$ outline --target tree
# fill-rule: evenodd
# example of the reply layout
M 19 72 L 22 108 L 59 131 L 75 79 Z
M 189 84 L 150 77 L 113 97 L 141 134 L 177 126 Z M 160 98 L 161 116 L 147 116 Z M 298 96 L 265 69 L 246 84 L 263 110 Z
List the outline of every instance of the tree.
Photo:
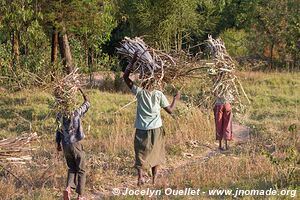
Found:
M 198 20 L 198 14 L 197 10 L 198 2 L 197 0 L 162 0 L 164 1 L 151 0 L 140 1 L 136 0 L 132 1 L 124 0 L 117 3 L 120 10 L 120 14 L 119 19 L 128 21 L 132 36 L 144 36 L 145 38 L 150 44 L 168 51 L 172 49 L 179 51 L 182 49 L 184 40 L 188 41 L 190 37 L 190 30 L 195 29 L 199 27 Z
M 114 36 L 120 36 L 115 39 L 120 39 L 124 36 L 143 36 L 147 43 L 158 48 L 168 51 L 173 50 L 180 51 L 184 49 L 188 50 L 192 46 L 199 46 L 198 44 L 203 42 L 203 40 L 207 38 L 207 34 L 218 34 L 216 27 L 220 22 L 220 15 L 224 8 L 225 4 L 225 0 L 146 0 L 142 1 L 138 0 L 123 0 L 115 2 L 119 10 L 116 17 L 119 21 L 119 28 L 114 32 Z
M 70 71 L 74 64 L 73 61 L 73 57 L 70 48 L 69 40 L 75 38 L 81 42 L 85 53 L 86 66 L 93 62 L 93 58 L 94 52 L 99 51 L 100 46 L 108 40 L 109 40 L 111 31 L 115 26 L 114 19 L 112 13 L 112 6 L 110 0 L 89 0 L 83 1 L 77 0 L 69 1 L 67 0 L 58 2 L 53 0 L 49 1 L 44 0 L 41 4 L 45 18 L 45 25 L 50 27 L 48 29 L 52 31 L 52 62 L 55 63 L 55 56 L 57 52 L 57 37 L 59 41 L 61 53 L 63 59 L 66 73 Z M 91 62 L 87 62 L 89 57 L 90 57 Z
M 3 43 L 10 42 L 11 44 L 11 66 L 13 66 L 14 71 L 18 70 L 22 56 L 27 57 L 34 48 L 43 46 L 43 42 L 40 42 L 45 40 L 45 35 L 38 21 L 41 19 L 41 14 L 35 5 L 36 1 L 32 0 L 10 0 L 12 1 L 4 0 L 0 0 L 0 5 L 1 19 L 2 25 L 1 30 L 4 34 Z
M 24 1 L 12 0 L 14 1 L 1 0 L 0 3 L 0 11 L 2 14 L 2 18 L 1 16 L 3 27 L 9 35 L 12 51 L 11 49 L 12 65 L 13 66 L 15 71 L 18 65 L 19 65 L 20 57 L 20 33 L 23 26 L 23 25 L 27 24 L 28 20 L 31 16 L 32 11 L 30 7 L 29 1 Z
M 290 47 L 289 43 L 290 44 L 297 41 L 297 39 L 290 35 L 298 34 L 292 31 L 295 26 L 291 25 L 293 20 L 297 21 L 297 3 L 293 0 L 276 1 L 258 0 L 251 1 L 251 5 L 253 9 L 252 13 L 248 12 L 248 19 L 251 19 L 252 24 L 249 26 L 248 30 L 252 35 L 249 40 L 252 41 L 251 51 L 259 55 L 263 55 L 269 59 L 269 65 L 270 69 L 274 68 L 276 63 L 282 65 L 284 64 L 286 59 L 287 59 Z M 299 12 L 299 5 L 298 7 L 298 14 Z M 299 17 L 298 20 L 299 23 Z
M 285 34 L 286 41 L 287 47 L 286 63 L 289 68 L 291 66 L 292 70 L 298 66 L 299 69 L 300 67 L 300 62 L 299 64 L 300 54 L 300 6 L 299 1 L 295 0 L 288 0 L 287 3 L 287 28 Z

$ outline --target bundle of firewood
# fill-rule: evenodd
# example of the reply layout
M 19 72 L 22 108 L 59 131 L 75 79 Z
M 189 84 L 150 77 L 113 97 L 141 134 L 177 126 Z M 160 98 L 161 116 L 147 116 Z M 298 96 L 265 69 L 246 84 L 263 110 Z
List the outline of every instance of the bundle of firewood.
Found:
M 215 96 L 220 97 L 225 97 L 230 100 L 234 103 L 237 103 L 239 108 L 243 108 L 242 99 L 242 94 L 250 104 L 250 102 L 244 90 L 243 87 L 235 74 L 235 67 L 236 65 L 234 61 L 231 57 L 226 50 L 225 44 L 220 38 L 214 39 L 209 35 L 207 42 L 209 48 L 212 56 L 213 61 L 213 65 L 210 66 L 208 73 L 212 79 L 213 83 L 211 91 Z
M 126 37 L 121 43 L 121 47 L 116 49 L 118 53 L 125 58 L 131 63 L 134 54 L 137 53 L 138 58 L 133 68 L 133 73 L 139 74 L 139 78 L 142 82 L 147 80 L 154 79 L 159 85 L 163 82 L 169 82 L 175 78 L 177 73 L 177 67 L 175 59 L 171 56 L 159 50 L 152 48 L 145 44 L 145 43 L 141 38 L 137 37 L 133 39 Z
M 55 99 L 55 107 L 58 112 L 68 111 L 68 110 L 73 108 L 71 107 L 75 104 L 76 100 L 76 93 L 78 89 L 82 86 L 82 82 L 80 80 L 80 75 L 78 72 L 78 68 L 75 68 L 71 73 L 67 75 L 63 78 L 55 83 L 53 92 Z
M 36 133 L 32 133 L 30 134 L 24 134 L 18 137 L 14 138 L 9 138 L 0 140 L 0 161 L 3 162 L 11 162 L 20 164 L 24 164 L 25 162 L 30 160 L 32 159 L 31 155 L 27 155 L 30 151 L 34 150 L 30 145 L 33 141 L 37 139 L 38 137 Z

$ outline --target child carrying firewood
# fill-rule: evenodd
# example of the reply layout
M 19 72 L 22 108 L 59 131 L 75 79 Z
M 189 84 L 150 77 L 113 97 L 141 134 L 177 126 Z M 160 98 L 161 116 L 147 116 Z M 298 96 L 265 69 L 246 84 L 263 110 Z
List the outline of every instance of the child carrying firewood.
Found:
M 207 42 L 210 49 L 214 64 L 208 71 L 213 83 L 211 90 L 215 97 L 215 104 L 213 109 L 214 113 L 215 120 L 216 134 L 216 138 L 219 142 L 219 149 L 224 150 L 222 143 L 223 139 L 225 143 L 225 150 L 228 150 L 228 141 L 231 141 L 233 139 L 232 126 L 232 119 L 233 117 L 231 103 L 237 103 L 236 106 L 240 108 L 244 108 L 243 107 L 240 94 L 242 93 L 249 103 L 250 102 L 238 78 L 235 74 L 235 62 L 228 53 L 225 46 L 224 42 L 221 38 L 215 39 L 209 34 Z
M 138 173 L 138 186 L 142 185 L 145 181 L 143 177 L 143 169 L 151 167 L 152 175 L 152 183 L 154 184 L 156 180 L 159 166 L 165 162 L 165 134 L 164 130 L 162 126 L 162 121 L 160 113 L 160 109 L 163 108 L 167 113 L 171 114 L 175 110 L 176 101 L 181 97 L 179 92 L 175 95 L 171 104 L 170 105 L 165 95 L 161 91 L 153 89 L 155 83 L 155 79 L 149 79 L 143 82 L 141 87 L 134 85 L 133 81 L 129 78 L 132 68 L 137 60 L 137 53 L 135 53 L 132 58 L 131 62 L 127 67 L 124 73 L 123 77 L 125 82 L 137 99 L 137 112 L 136 116 L 135 125 L 136 130 L 134 142 L 135 158 L 135 167 Z
M 57 114 L 57 119 L 58 126 L 56 134 L 56 138 L 57 148 L 58 151 L 63 151 L 67 163 L 68 169 L 68 174 L 66 187 L 63 193 L 64 200 L 71 200 L 71 188 L 76 189 L 76 193 L 78 193 L 78 200 L 86 199 L 82 196 L 84 190 L 86 178 L 85 169 L 85 154 L 83 149 L 83 145 L 79 142 L 84 138 L 83 128 L 81 122 L 81 117 L 89 110 L 90 104 L 86 96 L 80 88 L 79 88 L 84 100 L 83 104 L 78 108 L 72 111 L 67 111 L 71 109 L 66 108 L 65 112 L 61 112 Z
M 220 95 L 216 95 L 216 99 L 215 104 L 213 109 L 214 113 L 215 120 L 216 134 L 216 138 L 219 142 L 219 149 L 221 150 L 228 150 L 228 141 L 230 141 L 233 139 L 232 128 L 232 117 L 233 117 L 232 113 L 231 102 L 233 99 L 233 97 L 229 90 L 228 92 L 227 90 L 226 94 Z M 225 149 L 222 146 L 222 140 L 224 140 L 225 145 Z
M 221 92 L 218 90 L 214 91 L 215 101 L 213 110 L 214 112 L 215 124 L 216 134 L 216 138 L 219 142 L 219 150 L 228 150 L 228 141 L 230 141 L 233 139 L 232 126 L 232 119 L 233 117 L 231 103 L 234 99 L 234 97 L 231 90 L 229 89 L 228 89 Z M 214 83 L 217 83 L 220 78 L 219 76 L 224 76 L 223 72 L 222 72 L 218 74 L 214 71 L 210 70 L 209 73 Z M 225 148 L 224 149 L 222 143 L 223 139 L 225 144 Z

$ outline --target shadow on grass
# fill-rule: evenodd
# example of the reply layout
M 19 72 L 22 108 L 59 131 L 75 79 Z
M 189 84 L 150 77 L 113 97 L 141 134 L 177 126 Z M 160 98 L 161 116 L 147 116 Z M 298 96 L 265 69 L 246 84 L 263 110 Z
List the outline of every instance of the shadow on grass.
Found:
M 26 103 L 26 98 L 18 98 L 14 97 L 16 98 L 7 97 L 3 96 L 4 97 L 0 97 L 0 106 L 9 106 L 22 105 Z

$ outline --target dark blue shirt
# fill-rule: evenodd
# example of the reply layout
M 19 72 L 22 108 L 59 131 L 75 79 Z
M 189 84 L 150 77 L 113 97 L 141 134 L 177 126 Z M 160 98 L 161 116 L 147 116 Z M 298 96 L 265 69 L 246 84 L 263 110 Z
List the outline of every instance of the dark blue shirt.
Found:
M 59 113 L 58 112 L 56 120 L 58 123 L 58 128 L 56 132 L 56 141 L 59 145 L 62 142 L 63 145 L 67 144 L 71 144 L 79 141 L 83 139 L 85 135 L 84 134 L 83 129 L 81 123 L 81 118 L 88 110 L 91 104 L 87 101 L 85 101 L 80 107 L 73 112 L 71 116 L 66 116 Z

